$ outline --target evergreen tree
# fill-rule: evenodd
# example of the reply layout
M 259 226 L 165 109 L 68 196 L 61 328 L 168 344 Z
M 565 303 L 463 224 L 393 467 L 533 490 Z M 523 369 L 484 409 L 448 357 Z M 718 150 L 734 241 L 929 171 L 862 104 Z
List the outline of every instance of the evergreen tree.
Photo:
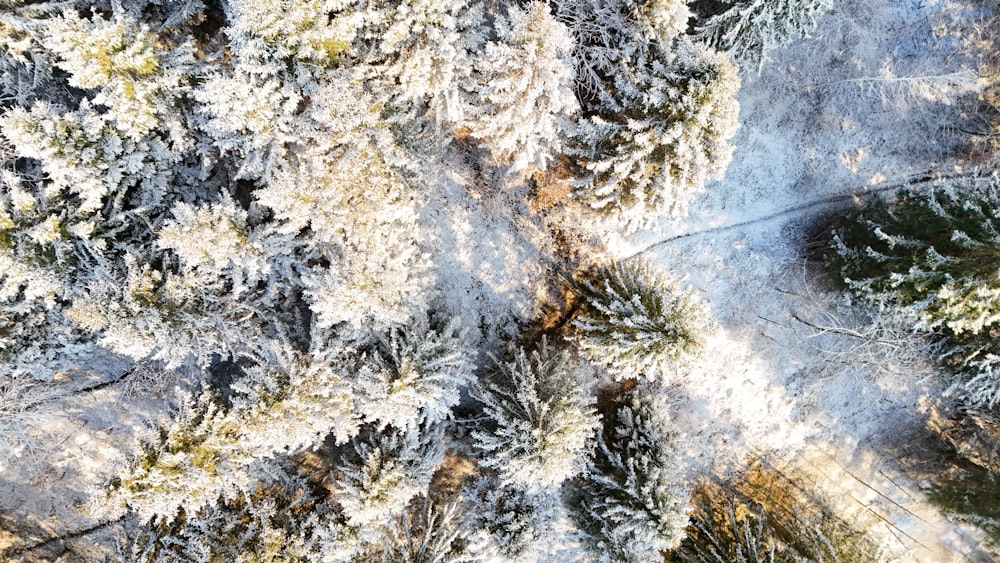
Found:
M 25 26 L 41 59 L 58 66 L 78 96 L 74 101 L 56 104 L 38 100 L 29 107 L 17 106 L 0 116 L 0 128 L 32 181 L 3 187 L 17 207 L 4 229 L 11 242 L 33 240 L 46 257 L 39 265 L 56 266 L 62 286 L 57 307 L 49 307 L 51 331 L 67 343 L 92 342 L 136 359 L 157 358 L 175 368 L 191 357 L 206 358 L 205 350 L 219 347 L 227 338 L 219 323 L 208 319 L 227 319 L 232 342 L 244 339 L 235 315 L 219 314 L 233 305 L 218 307 L 218 296 L 192 290 L 154 265 L 161 259 L 148 244 L 171 198 L 184 189 L 198 165 L 190 164 L 191 137 L 185 121 L 189 114 L 183 100 L 193 64 L 192 44 L 172 38 L 160 37 L 123 12 L 110 19 L 97 10 L 87 19 L 70 9 L 40 26 Z M 23 262 L 31 248 L 19 242 L 11 248 L 14 262 Z M 11 264 L 10 273 L 24 269 Z
M 8 2 L 5 7 L 7 13 L 16 13 L 16 17 L 5 17 L 0 26 L 0 108 L 29 107 L 36 101 L 42 100 L 52 103 L 61 103 L 72 98 L 64 76 L 58 76 L 54 73 L 57 57 L 42 46 L 37 29 L 45 26 L 48 19 L 57 16 L 66 10 L 66 6 L 49 3 L 41 3 L 30 6 L 18 5 L 22 2 Z
M 95 335 L 98 343 L 108 350 L 137 361 L 150 360 L 163 362 L 168 370 L 191 364 L 201 368 L 208 366 L 216 354 L 230 355 L 257 352 L 261 345 L 261 318 L 252 303 L 238 300 L 221 285 L 205 286 L 203 282 L 183 273 L 165 272 L 152 266 L 153 256 L 140 262 L 132 255 L 126 254 L 121 260 L 94 263 L 80 283 L 71 306 L 64 313 L 81 331 Z
M 569 55 L 573 47 L 573 38 L 564 25 L 555 20 L 546 2 L 534 1 L 523 10 L 511 5 L 509 15 L 496 20 L 498 41 L 488 43 L 481 59 L 477 60 L 475 80 L 470 86 L 474 98 L 471 118 L 467 123 L 473 136 L 482 140 L 500 162 L 520 168 L 528 164 L 542 166 L 558 146 L 562 120 L 576 111 L 577 105 L 572 89 L 573 79 Z
M 480 528 L 472 528 L 467 525 L 464 512 L 466 508 L 460 496 L 443 505 L 438 505 L 426 497 L 421 497 L 413 501 L 408 509 L 388 525 L 383 539 L 359 553 L 355 561 L 362 563 L 469 563 L 498 561 L 496 554 L 492 551 L 485 532 Z
M 91 215 L 106 204 L 142 206 L 161 206 L 190 142 L 180 99 L 191 73 L 191 46 L 187 44 L 156 46 L 157 38 L 136 22 L 123 19 L 108 21 L 99 16 L 83 19 L 72 9 L 61 17 L 52 19 L 37 39 L 60 68 L 69 74 L 68 85 L 85 91 L 87 95 L 72 103 L 73 110 L 39 100 L 28 109 L 15 107 L 0 118 L 0 128 L 21 156 L 36 159 L 47 176 L 46 193 L 55 194 L 63 190 L 77 197 L 78 214 Z
M 125 540 L 119 550 L 124 561 L 139 563 L 182 561 L 222 561 L 264 563 L 308 560 L 305 544 L 311 536 L 318 514 L 329 512 L 329 507 L 319 502 L 311 492 L 312 486 L 291 468 L 280 463 L 267 466 L 267 472 L 258 475 L 259 480 L 246 493 L 241 492 L 231 499 L 222 499 L 195 512 L 183 512 L 172 520 L 139 522 L 133 518 L 125 522 Z
M 643 562 L 662 561 L 663 552 L 676 546 L 683 536 L 688 496 L 686 489 L 681 485 L 676 448 L 676 434 L 661 407 L 633 392 L 629 392 L 613 403 L 604 415 L 604 424 L 598 436 L 597 445 L 586 475 L 575 478 L 569 485 L 569 498 L 577 524 L 590 538 L 596 559 L 603 562 Z
M 539 349 L 528 354 L 519 349 L 512 362 L 497 362 L 498 373 L 491 379 L 473 388 L 472 395 L 482 403 L 488 422 L 482 429 L 473 432 L 477 447 L 484 452 L 482 466 L 495 469 L 499 473 L 501 483 L 533 491 L 558 485 L 564 480 L 580 472 L 585 464 L 586 447 L 598 422 L 592 407 L 593 398 L 587 394 L 587 385 L 580 380 L 576 367 L 564 352 L 553 351 L 543 342 Z
M 1000 178 L 988 176 L 941 181 L 929 190 L 904 190 L 887 200 L 872 200 L 868 205 L 845 217 L 834 231 L 834 252 L 830 256 L 830 264 L 855 294 L 879 303 L 894 305 L 918 321 L 921 328 L 945 327 L 956 333 L 978 333 L 1000 320 L 1000 279 L 996 270 L 997 257 L 1000 253 L 1000 232 L 995 218 L 1000 205 Z
M 622 99 L 638 94 L 634 89 L 646 67 L 666 51 L 654 51 L 658 47 L 668 50 L 671 42 L 686 31 L 691 14 L 685 0 L 653 0 L 638 2 L 627 0 L 559 0 L 556 4 L 556 17 L 568 27 L 575 39 L 572 56 L 575 67 L 577 96 L 585 113 L 608 113 L 623 110 Z
M 246 211 L 239 207 L 227 196 L 223 196 L 220 201 L 200 206 L 196 206 L 183 202 L 176 203 L 171 210 L 172 219 L 167 220 L 157 234 L 156 247 L 171 250 L 177 257 L 186 282 L 221 292 L 230 293 L 237 297 L 245 296 L 261 282 L 265 281 L 274 273 L 272 265 L 268 260 L 268 250 L 274 250 L 274 241 L 264 239 L 260 235 L 260 230 L 251 229 Z
M 87 245 L 92 225 L 68 212 L 63 197 L 49 197 L 35 190 L 25 178 L 5 171 L 0 176 L 0 386 L 5 386 L 7 379 L 49 381 L 58 373 L 65 375 L 78 368 L 84 357 L 93 352 L 93 339 L 73 323 L 63 306 L 73 293 L 74 285 L 80 275 L 81 264 L 77 252 L 79 246 Z M 26 389 L 18 384 L 6 389 Z
M 1000 401 L 1000 326 L 992 325 L 977 333 L 966 332 L 959 334 L 949 333 L 938 335 L 939 340 L 937 348 L 938 358 L 945 367 L 956 374 L 957 381 L 953 388 L 962 392 L 970 402 L 994 408 Z
M 183 133 L 185 126 L 178 121 L 179 99 L 186 90 L 193 57 L 191 43 L 185 42 L 164 50 L 156 34 L 135 20 L 120 16 L 108 21 L 98 14 L 84 20 L 72 9 L 62 17 L 52 20 L 42 42 L 60 58 L 59 67 L 70 73 L 69 86 L 95 91 L 89 102 L 94 106 L 107 107 L 105 115 L 112 126 L 124 136 L 134 141 L 142 141 L 157 128 Z
M 385 98 L 396 114 L 393 120 L 405 130 L 407 121 L 428 118 L 439 131 L 441 124 L 452 126 L 461 124 L 468 112 L 463 85 L 468 83 L 473 72 L 473 65 L 481 56 L 486 39 L 482 2 L 475 0 L 368 0 L 356 4 L 354 17 L 363 22 L 352 45 L 353 62 L 369 88 Z
M 414 427 L 404 431 L 388 428 L 377 430 L 372 427 L 364 427 L 350 443 L 344 447 L 332 473 L 335 489 L 332 497 L 341 507 L 348 526 L 361 529 L 380 525 L 402 514 L 411 500 L 426 493 L 435 469 L 443 459 L 443 428 L 439 425 L 427 427 Z
M 427 310 L 431 279 L 429 258 L 419 244 L 421 230 L 418 225 L 420 198 L 403 166 L 411 164 L 393 140 L 389 123 L 382 119 L 375 101 L 363 90 L 352 86 L 340 75 L 312 93 L 308 111 L 294 117 L 304 145 L 291 160 L 279 154 L 270 155 L 273 161 L 264 186 L 254 191 L 255 201 L 273 213 L 273 219 L 264 226 L 266 239 L 285 240 L 289 235 L 300 254 L 284 258 L 292 263 L 279 267 L 292 273 L 290 281 L 301 286 L 318 326 L 331 327 L 346 324 L 359 333 L 380 332 L 401 321 Z
M 666 376 L 670 365 L 696 352 L 700 346 L 701 332 L 708 320 L 689 292 L 655 274 L 646 264 L 638 262 L 617 262 L 600 268 L 590 277 L 573 285 L 582 300 L 579 316 L 573 321 L 572 339 L 576 342 L 581 354 L 591 362 L 607 366 L 617 379 L 643 377 L 654 379 Z
M 575 195 L 591 207 L 617 216 L 632 229 L 645 226 L 651 213 L 665 213 L 675 217 L 686 215 L 689 198 L 702 190 L 709 179 L 721 179 L 731 158 L 733 148 L 728 142 L 737 129 L 738 107 L 735 97 L 740 82 L 731 64 L 724 57 L 684 40 L 678 40 L 670 53 L 651 53 L 653 61 L 636 76 L 635 83 L 620 91 L 616 103 L 621 109 L 592 113 L 577 123 L 569 151 L 583 170 Z
M 993 406 L 1000 397 L 996 375 L 996 346 L 993 334 L 1000 318 L 1000 278 L 996 265 L 1000 252 L 1000 232 L 996 217 L 1000 204 L 1000 178 L 990 176 L 952 179 L 939 182 L 927 190 L 905 189 L 891 198 L 874 200 L 840 220 L 834 229 L 833 248 L 827 263 L 855 295 L 898 312 L 914 322 L 916 329 L 937 332 L 944 349 L 943 360 L 962 375 L 962 385 L 974 399 Z
M 716 49 L 728 52 L 741 67 L 760 71 L 770 51 L 783 44 L 808 35 L 816 26 L 819 17 L 832 8 L 833 0 L 725 0 L 725 8 L 708 18 L 699 28 L 699 36 Z
M 216 390 L 206 387 L 199 395 L 182 397 L 180 408 L 170 423 L 159 427 L 150 438 L 140 444 L 137 453 L 120 476 L 113 478 L 105 495 L 95 495 L 95 504 L 101 512 L 120 514 L 129 508 L 143 520 L 169 521 L 177 516 L 179 509 L 191 515 L 222 498 L 228 501 L 252 493 L 255 481 L 253 475 L 274 463 L 277 455 L 293 454 L 317 446 L 330 436 L 343 443 L 357 432 L 358 422 L 354 413 L 350 389 L 333 366 L 311 365 L 292 355 L 282 362 L 289 371 L 277 371 L 275 365 L 252 365 L 245 368 L 243 376 L 231 384 L 232 394 L 227 405 Z
M 487 531 L 491 542 L 501 556 L 508 560 L 529 561 L 547 548 L 541 540 L 551 524 L 551 513 L 558 498 L 547 491 L 537 494 L 528 493 L 522 488 L 514 486 L 504 486 L 496 477 L 483 477 L 467 487 L 464 493 L 472 505 L 467 517 L 468 525 L 475 529 Z
M 432 328 L 427 318 L 422 316 L 410 324 L 391 329 L 388 338 L 381 338 L 370 359 L 366 358 L 352 379 L 359 414 L 368 422 L 376 422 L 380 429 L 388 425 L 404 430 L 423 424 L 433 425 L 451 418 L 451 408 L 459 403 L 461 390 L 472 381 L 475 368 L 473 353 L 459 328 L 457 319 L 438 329 Z
M 655 214 L 684 215 L 691 195 L 701 191 L 709 178 L 721 179 L 733 152 L 728 142 L 738 126 L 738 106 L 735 97 L 740 83 L 735 70 L 726 58 L 680 36 L 690 14 L 684 2 L 667 0 L 648 2 L 580 0 L 559 1 L 557 15 L 573 32 L 577 46 L 573 54 L 577 72 L 577 95 L 583 111 L 570 132 L 566 151 L 573 159 L 576 175 L 574 195 L 592 207 L 615 216 L 632 229 L 644 227 Z
M 81 388 L 84 378 L 104 377 L 91 367 L 100 365 L 102 332 L 82 320 L 73 307 L 82 305 L 96 279 L 112 279 L 118 293 L 127 285 L 127 256 L 148 257 L 146 245 L 152 238 L 150 226 L 175 191 L 187 186 L 180 178 L 191 170 L 186 161 L 191 140 L 184 124 L 186 112 L 180 103 L 191 71 L 191 46 L 174 38 L 158 37 L 128 15 L 109 19 L 99 10 L 90 10 L 91 17 L 81 17 L 72 2 L 55 6 L 51 4 L 26 6 L 15 3 L 5 8 L 0 31 L 3 97 L 0 103 L 0 153 L 3 169 L 0 188 L 0 386 L 11 400 L 0 412 L 0 424 L 14 424 L 4 441 L 18 436 L 12 413 L 29 404 L 34 406 Z
M 235 163 L 237 176 L 253 183 L 250 206 L 260 219 L 251 235 L 267 249 L 270 267 L 309 302 L 313 321 L 326 328 L 348 325 L 363 338 L 367 332 L 378 333 L 425 310 L 431 278 L 428 256 L 420 246 L 421 231 L 416 223 L 422 202 L 420 167 L 400 144 L 401 129 L 417 110 L 399 106 L 424 103 L 396 98 L 400 67 L 390 76 L 388 68 L 404 60 L 429 37 L 442 42 L 442 29 L 461 25 L 451 20 L 456 2 L 270 2 L 240 1 L 227 4 L 232 68 L 210 75 L 193 94 L 199 105 L 197 126 Z

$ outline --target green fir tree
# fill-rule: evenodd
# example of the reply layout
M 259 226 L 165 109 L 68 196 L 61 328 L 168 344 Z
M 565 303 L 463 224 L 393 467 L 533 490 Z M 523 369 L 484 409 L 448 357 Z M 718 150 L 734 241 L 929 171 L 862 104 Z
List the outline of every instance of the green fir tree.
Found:
M 573 515 L 582 531 L 587 535 L 598 562 L 631 562 L 663 561 L 662 553 L 676 546 L 682 540 L 689 495 L 680 481 L 676 434 L 661 405 L 635 392 L 630 392 L 611 405 L 605 419 L 588 472 L 571 482 L 569 500 Z
M 943 345 L 945 363 L 963 375 L 965 387 L 976 401 L 994 405 L 1000 396 L 994 371 L 996 360 L 993 332 L 1000 318 L 1000 219 L 1000 179 L 994 176 L 960 178 L 942 181 L 925 190 L 915 188 L 905 189 L 891 198 L 874 200 L 844 217 L 834 226 L 832 250 L 828 257 L 828 266 L 855 295 L 911 319 L 918 330 L 934 331 Z
M 701 338 L 700 332 L 707 320 L 690 292 L 657 275 L 644 263 L 631 261 L 615 263 L 602 267 L 590 278 L 575 284 L 575 288 L 582 298 L 581 313 L 573 322 L 574 333 L 571 338 L 576 342 L 582 355 L 590 361 L 607 366 L 618 380 L 639 377 L 655 379 L 664 376 L 670 365 L 691 355 L 700 348 Z

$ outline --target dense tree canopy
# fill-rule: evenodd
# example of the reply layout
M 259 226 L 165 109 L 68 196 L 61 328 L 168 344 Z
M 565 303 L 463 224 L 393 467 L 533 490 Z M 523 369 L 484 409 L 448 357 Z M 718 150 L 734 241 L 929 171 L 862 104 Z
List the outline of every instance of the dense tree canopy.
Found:
M 119 553 L 128 560 L 505 561 L 536 556 L 553 530 L 587 541 L 593 559 L 649 562 L 680 541 L 688 507 L 686 482 L 661 385 L 699 350 L 710 321 L 692 292 L 639 261 L 576 257 L 553 217 L 571 218 L 588 238 L 614 227 L 625 233 L 686 214 L 688 202 L 726 172 L 738 119 L 739 73 L 726 53 L 760 62 L 774 43 L 805 32 L 825 3 L 809 2 L 787 9 L 735 8 L 699 23 L 684 0 L 190 0 L 71 0 L 63 2 L 3 2 L 0 8 L 0 459 L 26 452 L 29 407 L 147 375 L 123 400 L 139 403 L 114 467 L 101 468 L 86 516 L 120 524 Z M 995 180 L 970 183 L 978 199 L 908 195 L 879 209 L 891 234 L 899 205 L 943 225 L 963 221 L 942 243 L 845 228 L 837 241 L 852 288 L 904 306 L 928 326 L 978 334 L 995 321 L 988 267 Z M 561 196 L 542 212 L 531 201 L 544 179 L 559 185 Z M 560 290 L 561 320 L 534 330 Z M 504 278 L 522 268 L 526 281 Z M 892 264 L 914 262 L 899 274 Z

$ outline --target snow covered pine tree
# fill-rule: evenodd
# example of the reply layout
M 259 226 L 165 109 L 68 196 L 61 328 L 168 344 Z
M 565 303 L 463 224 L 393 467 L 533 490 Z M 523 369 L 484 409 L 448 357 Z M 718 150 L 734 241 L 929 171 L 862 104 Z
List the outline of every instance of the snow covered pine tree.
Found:
M 683 537 L 683 529 L 687 521 L 688 492 L 680 483 L 680 471 L 677 461 L 676 436 L 667 417 L 664 405 L 655 403 L 639 388 L 620 397 L 605 411 L 603 428 L 599 433 L 594 456 L 585 474 L 574 479 L 569 489 L 573 515 L 583 532 L 588 535 L 596 559 L 604 563 L 642 563 L 662 560 L 661 553 L 677 545 Z
M 556 486 L 584 469 L 587 448 L 598 422 L 586 384 L 576 373 L 577 369 L 566 353 L 550 349 L 543 340 L 539 349 L 528 354 L 519 349 L 512 362 L 497 362 L 498 371 L 491 381 L 483 382 L 473 389 L 472 395 L 482 403 L 488 421 L 484 428 L 473 433 L 477 447 L 483 451 L 485 457 L 479 464 L 497 470 L 502 484 L 534 491 Z
M 707 179 L 722 177 L 734 150 L 728 142 L 738 128 L 738 74 L 726 57 L 691 41 L 683 35 L 690 13 L 681 0 L 658 0 L 640 3 L 623 0 L 558 0 L 557 17 L 566 24 L 575 37 L 576 93 L 581 106 L 580 115 L 569 132 L 566 151 L 576 168 L 574 196 L 596 209 L 615 217 L 632 230 L 646 226 L 653 216 L 664 215 L 685 216 L 690 198 L 703 189 Z
M 642 262 L 628 261 L 602 266 L 586 278 L 573 284 L 573 288 L 581 297 L 580 313 L 573 321 L 570 339 L 576 342 L 581 354 L 590 361 L 608 367 L 617 379 L 646 378 L 653 380 L 669 377 L 671 364 L 677 364 L 698 351 L 702 333 L 710 321 L 690 291 L 664 279 Z
M 833 0 L 725 0 L 726 7 L 706 19 L 698 28 L 699 37 L 718 50 L 728 52 L 741 67 L 759 72 L 764 64 L 770 51 L 787 42 L 807 36 L 816 26 L 818 18 L 833 7 Z
M 965 379 L 962 385 L 973 399 L 993 406 L 1000 400 L 1000 346 L 994 336 L 1000 317 L 1000 226 L 996 218 L 1000 210 L 1000 179 L 996 175 L 942 180 L 930 187 L 906 189 L 886 200 L 876 199 L 840 220 L 834 229 L 832 250 L 827 263 L 855 295 L 903 315 L 919 330 L 935 332 L 952 351 L 946 357 Z

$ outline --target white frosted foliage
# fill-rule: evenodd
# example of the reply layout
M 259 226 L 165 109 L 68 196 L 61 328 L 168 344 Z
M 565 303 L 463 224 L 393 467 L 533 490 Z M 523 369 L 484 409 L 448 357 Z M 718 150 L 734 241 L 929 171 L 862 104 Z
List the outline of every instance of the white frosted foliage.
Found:
M 686 215 L 690 201 L 703 190 L 708 179 L 722 179 L 732 157 L 733 147 L 729 142 L 738 128 L 739 107 L 736 97 L 740 81 L 735 69 L 725 57 L 684 39 L 677 39 L 671 51 L 651 49 L 647 56 L 653 59 L 635 70 L 630 82 L 625 82 L 615 94 L 616 111 L 602 111 L 577 123 L 574 134 L 583 166 L 591 174 L 578 182 L 575 195 L 593 208 L 616 215 L 632 229 L 644 227 L 658 214 L 678 218 Z
M 583 301 L 580 314 L 572 323 L 574 330 L 571 337 L 584 357 L 593 362 L 607 366 L 617 380 L 644 377 L 654 380 L 669 377 L 673 368 L 693 357 L 700 349 L 702 335 L 708 328 L 710 320 L 703 307 L 690 290 L 660 276 L 642 262 L 614 263 L 600 268 L 593 275 L 575 286 Z
M 289 375 L 270 374 L 264 366 L 250 367 L 245 380 L 234 386 L 238 394 L 228 410 L 219 407 L 217 399 L 207 390 L 195 397 L 184 397 L 174 420 L 140 448 L 137 456 L 122 475 L 113 481 L 106 498 L 98 492 L 93 501 L 102 511 L 114 513 L 129 508 L 142 518 L 172 519 L 180 508 L 191 514 L 223 497 L 231 500 L 238 493 L 250 494 L 253 483 L 253 464 L 267 464 L 275 455 L 295 453 L 320 443 L 331 433 L 340 443 L 346 441 L 357 430 L 357 420 L 353 413 L 351 391 L 338 374 L 323 366 L 295 367 Z
M 598 422 L 587 384 L 578 373 L 579 368 L 563 353 L 550 349 L 543 343 L 539 349 L 528 354 L 519 349 L 512 362 L 498 362 L 498 374 L 473 389 L 473 396 L 483 403 L 484 412 L 489 421 L 487 427 L 473 433 L 477 447 L 485 453 L 480 465 L 497 470 L 502 483 L 533 491 L 555 486 L 583 470 L 586 459 L 586 450 Z
M 562 119 L 576 112 L 578 108 L 572 88 L 573 73 L 570 55 L 575 41 L 566 26 L 554 19 L 546 2 L 534 1 L 523 10 L 511 6 L 509 18 L 498 20 L 497 29 L 499 41 L 489 43 L 477 65 L 478 75 L 470 88 L 475 95 L 473 115 L 467 123 L 473 136 L 482 140 L 496 157 L 519 168 L 531 163 L 541 166 L 558 150 Z
M 247 290 L 247 286 L 267 278 L 270 273 L 270 266 L 267 260 L 267 250 L 261 241 L 253 239 L 248 227 L 246 212 L 236 207 L 232 201 L 227 199 L 219 203 L 198 207 L 183 202 L 176 204 L 172 210 L 173 217 L 158 233 L 157 245 L 175 252 L 185 268 L 196 271 L 198 276 L 213 278 L 228 275 L 235 285 L 233 292 L 238 295 Z
M 391 329 L 388 338 L 383 338 L 370 360 L 363 364 L 353 379 L 359 414 L 368 422 L 376 422 L 380 431 L 387 425 L 403 430 L 408 430 L 422 424 L 434 424 L 450 419 L 451 409 L 460 401 L 460 390 L 472 381 L 475 368 L 473 355 L 456 319 L 439 329 L 431 328 L 426 318 L 421 317 L 406 326 Z
M 663 404 L 629 393 L 608 411 L 588 473 L 575 481 L 572 495 L 577 521 L 590 537 L 597 560 L 605 563 L 658 561 L 664 552 L 676 546 L 683 537 L 683 528 L 687 524 L 688 492 L 681 483 L 681 472 L 677 459 L 676 432 L 672 429 Z
M 401 514 L 411 499 L 426 492 L 434 470 L 443 459 L 442 435 L 439 427 L 425 427 L 399 431 L 388 429 L 381 431 L 364 431 L 347 446 L 354 450 L 346 454 L 345 461 L 334 472 L 336 490 L 333 497 L 343 510 L 349 525 L 363 528 L 378 525 Z
M 68 11 L 63 17 L 53 20 L 44 43 L 63 58 L 58 65 L 71 74 L 70 84 L 77 87 L 97 90 L 97 94 L 90 100 L 93 104 L 107 106 L 115 127 L 132 140 L 138 141 L 158 127 L 163 120 L 170 120 L 176 96 L 183 90 L 186 66 L 193 62 L 190 45 L 184 44 L 165 51 L 154 33 L 144 25 L 121 18 L 108 21 L 97 15 L 90 19 L 82 19 L 75 11 Z
M 759 72 L 772 51 L 781 45 L 808 35 L 815 28 L 820 17 L 834 6 L 833 0 L 733 0 L 726 9 L 705 21 L 699 30 L 700 35 L 713 46 L 728 52 L 740 65 Z

